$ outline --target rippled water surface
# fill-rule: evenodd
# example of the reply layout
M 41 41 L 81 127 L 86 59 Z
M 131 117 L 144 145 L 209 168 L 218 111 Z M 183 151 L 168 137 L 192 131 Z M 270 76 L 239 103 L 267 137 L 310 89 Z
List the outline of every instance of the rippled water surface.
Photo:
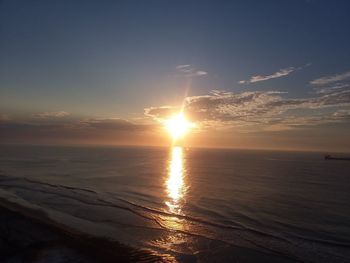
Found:
M 291 261 L 298 260 L 310 262 L 350 262 L 350 161 L 324 161 L 322 153 L 309 153 L 258 151 L 190 149 L 180 147 L 166 148 L 133 148 L 8 146 L 1 146 L 0 159 L 0 188 L 3 196 L 34 209 L 40 209 L 60 222 L 95 235 L 106 236 L 127 244 L 173 255 L 180 261 L 223 261 L 241 253 L 249 261 L 253 254 L 271 256 L 270 261 Z

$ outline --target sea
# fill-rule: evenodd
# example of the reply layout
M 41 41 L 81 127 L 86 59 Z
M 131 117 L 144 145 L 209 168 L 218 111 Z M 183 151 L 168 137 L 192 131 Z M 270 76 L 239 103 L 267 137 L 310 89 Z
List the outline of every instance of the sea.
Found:
M 151 251 L 177 262 L 350 262 L 350 161 L 324 160 L 324 153 L 251 150 L 211 149 L 188 148 L 179 146 L 167 147 L 22 146 L 18 145 L 2 145 L 0 149 L 0 200 L 26 209 L 26 213 L 37 212 L 60 225 L 94 236 L 103 237 L 137 248 Z

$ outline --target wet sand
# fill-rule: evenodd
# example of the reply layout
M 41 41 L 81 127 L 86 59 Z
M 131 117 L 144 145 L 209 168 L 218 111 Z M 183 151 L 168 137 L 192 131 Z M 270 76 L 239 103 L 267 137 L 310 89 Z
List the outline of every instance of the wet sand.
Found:
M 85 263 L 96 262 L 170 262 L 173 260 L 151 254 L 151 252 L 138 250 L 109 240 L 81 235 L 62 230 L 44 223 L 37 219 L 28 217 L 1 207 L 0 210 L 0 262 L 8 263 L 41 262 L 52 262 L 56 263 L 71 262 L 87 262 Z
M 151 251 L 136 249 L 107 239 L 92 237 L 84 234 L 76 233 L 61 228 L 36 218 L 21 213 L 10 210 L 4 207 L 0 207 L 0 262 L 7 263 L 68 263 L 72 262 L 88 263 L 99 262 L 103 263 L 116 262 L 295 262 L 276 255 L 268 255 L 253 250 L 232 246 L 212 248 L 212 252 L 210 256 L 206 253 L 204 255 L 199 251 L 197 255 L 187 256 L 183 255 L 175 258 L 168 255 L 158 255 Z M 226 254 L 222 250 L 228 250 Z

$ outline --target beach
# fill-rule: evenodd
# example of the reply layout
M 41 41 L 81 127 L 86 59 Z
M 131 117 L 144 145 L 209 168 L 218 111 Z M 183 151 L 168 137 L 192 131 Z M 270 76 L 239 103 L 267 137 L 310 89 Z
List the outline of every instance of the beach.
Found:
M 156 254 L 155 251 L 137 249 L 106 238 L 97 238 L 60 225 L 53 221 L 47 220 L 47 216 L 40 213 L 34 213 L 2 199 L 0 205 L 0 261 L 6 263 L 36 263 L 40 262 L 44 263 L 66 263 L 70 262 L 93 263 L 101 262 L 105 263 L 114 262 L 200 262 L 240 262 L 295 262 L 276 255 L 260 253 L 256 251 L 240 247 L 227 246 L 221 247 L 213 247 L 213 254 L 209 257 L 205 254 L 196 256 L 184 255 L 171 256 L 170 254 Z
M 154 255 L 149 251 L 143 251 L 135 249 L 107 239 L 93 237 L 65 229 L 55 224 L 50 224 L 32 216 L 25 216 L 25 211 L 22 213 L 9 210 L 1 206 L 0 211 L 0 262 L 47 262 L 47 263 L 54 262 L 84 262 L 88 263 L 101 262 L 172 262 L 172 259 Z

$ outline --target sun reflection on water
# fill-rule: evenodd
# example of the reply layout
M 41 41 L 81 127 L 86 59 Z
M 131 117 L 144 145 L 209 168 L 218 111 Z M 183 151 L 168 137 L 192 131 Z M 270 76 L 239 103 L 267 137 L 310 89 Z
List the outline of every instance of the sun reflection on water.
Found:
M 171 155 L 168 166 L 168 176 L 166 182 L 167 199 L 165 203 L 171 213 L 181 214 L 182 213 L 181 209 L 183 204 L 187 188 L 185 184 L 185 174 L 186 172 L 184 164 L 183 150 L 182 147 L 176 146 L 171 149 Z
M 173 231 L 167 231 L 165 235 L 158 239 L 153 241 L 152 244 L 165 249 L 173 251 L 181 251 L 188 248 L 188 239 L 182 231 L 190 231 L 185 218 L 184 219 L 185 214 L 183 210 L 186 198 L 186 195 L 189 188 L 187 184 L 187 170 L 186 172 L 185 154 L 183 148 L 179 146 L 175 146 L 171 148 L 169 159 L 167 165 L 167 172 L 164 179 L 165 195 L 165 202 L 167 215 L 160 215 L 157 221 L 163 227 Z

